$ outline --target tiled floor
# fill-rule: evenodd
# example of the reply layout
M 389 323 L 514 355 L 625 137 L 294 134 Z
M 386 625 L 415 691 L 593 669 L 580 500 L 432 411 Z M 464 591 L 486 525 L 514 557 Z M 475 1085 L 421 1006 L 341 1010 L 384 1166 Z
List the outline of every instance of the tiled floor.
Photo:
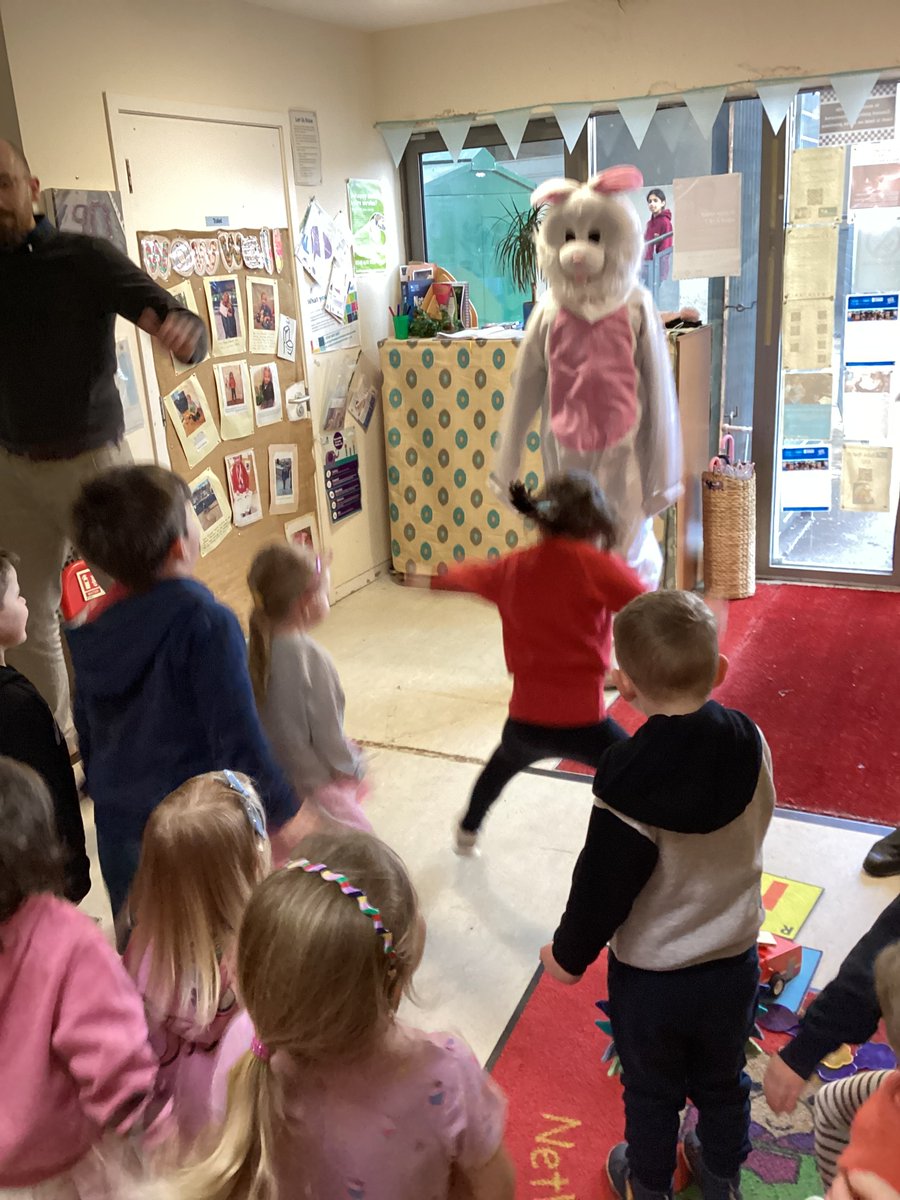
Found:
M 404 856 L 417 886 L 429 929 L 428 947 L 417 981 L 418 1006 L 405 1009 L 407 1018 L 428 1028 L 450 1028 L 467 1038 L 481 1057 L 488 1057 L 535 968 L 538 948 L 552 934 L 564 903 L 572 869 L 589 815 L 591 793 L 588 784 L 529 774 L 515 779 L 484 829 L 481 858 L 462 860 L 451 853 L 451 829 L 482 762 L 495 744 L 505 716 L 508 688 L 497 616 L 492 608 L 466 597 L 404 589 L 386 577 L 338 604 L 318 635 L 335 657 L 347 696 L 347 730 L 369 747 L 373 793 L 367 809 L 377 831 Z M 861 860 L 876 834 L 784 816 L 775 819 L 766 846 L 766 870 L 823 886 L 826 890 L 802 931 L 801 941 L 825 952 L 814 983 L 820 987 L 834 974 L 846 952 L 900 888 L 900 880 L 873 881 L 860 873 Z M 88 906 L 102 916 L 106 904 L 95 888 Z

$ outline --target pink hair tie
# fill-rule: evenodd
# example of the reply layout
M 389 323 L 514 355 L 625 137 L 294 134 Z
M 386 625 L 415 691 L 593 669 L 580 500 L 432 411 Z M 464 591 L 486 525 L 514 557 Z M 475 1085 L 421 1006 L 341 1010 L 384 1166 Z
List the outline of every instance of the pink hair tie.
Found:
M 251 1040 L 251 1052 L 257 1059 L 263 1062 L 268 1062 L 271 1056 L 269 1048 L 254 1034 Z

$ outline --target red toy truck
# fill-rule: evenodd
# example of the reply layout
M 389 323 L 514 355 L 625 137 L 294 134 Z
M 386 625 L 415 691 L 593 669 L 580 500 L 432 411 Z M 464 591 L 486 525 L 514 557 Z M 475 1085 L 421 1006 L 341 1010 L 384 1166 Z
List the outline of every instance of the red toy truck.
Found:
M 789 939 L 761 931 L 758 938 L 758 950 L 760 962 L 760 988 L 766 988 L 771 999 L 779 997 L 787 984 L 799 974 L 802 964 L 802 946 Z

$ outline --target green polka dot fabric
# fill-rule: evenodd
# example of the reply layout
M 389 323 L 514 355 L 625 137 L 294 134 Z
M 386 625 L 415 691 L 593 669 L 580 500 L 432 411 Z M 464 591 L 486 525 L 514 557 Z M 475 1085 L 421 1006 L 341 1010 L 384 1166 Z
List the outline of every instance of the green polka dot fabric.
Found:
M 534 541 L 535 534 L 515 512 L 499 502 L 488 482 L 504 408 L 509 396 L 519 342 L 473 339 L 464 343 L 436 340 L 382 341 L 381 350 L 392 557 L 396 571 L 434 574 L 459 561 L 491 559 Z M 529 432 L 521 466 L 522 475 L 529 487 L 536 487 L 541 477 L 540 435 L 537 426 Z

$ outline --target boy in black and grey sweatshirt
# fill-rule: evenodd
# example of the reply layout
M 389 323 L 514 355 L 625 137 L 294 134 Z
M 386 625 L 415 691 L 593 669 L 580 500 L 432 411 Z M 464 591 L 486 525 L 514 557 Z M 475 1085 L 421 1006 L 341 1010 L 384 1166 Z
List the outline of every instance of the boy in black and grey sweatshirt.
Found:
M 622 1064 L 627 1141 L 611 1150 L 606 1168 L 617 1194 L 630 1200 L 657 1200 L 671 1195 L 681 1110 L 689 1097 L 698 1110 L 697 1132 L 685 1141 L 687 1157 L 706 1200 L 738 1200 L 741 1164 L 749 1152 L 749 1086 L 743 1049 L 754 1024 L 759 973 L 756 942 L 763 915 L 760 891 L 763 841 L 774 809 L 775 797 L 768 746 L 752 720 L 708 698 L 724 677 L 728 662 L 719 654 L 716 619 L 698 596 L 668 590 L 641 596 L 619 613 L 614 628 L 620 693 L 649 717 L 634 737 L 609 749 L 594 780 L 595 802 L 584 847 L 576 865 L 567 907 L 552 944 L 541 952 L 546 970 L 562 983 L 576 983 L 609 942 L 609 1001 L 614 1040 Z

